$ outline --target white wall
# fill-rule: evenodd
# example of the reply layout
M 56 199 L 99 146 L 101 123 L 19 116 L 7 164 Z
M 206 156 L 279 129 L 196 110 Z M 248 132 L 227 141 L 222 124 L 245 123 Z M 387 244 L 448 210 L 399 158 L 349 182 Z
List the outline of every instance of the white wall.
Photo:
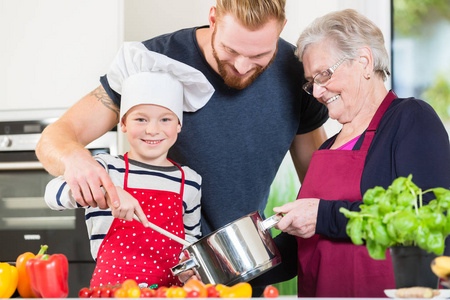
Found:
M 201 25 L 207 25 L 209 8 L 216 3 L 211 0 L 194 0 L 190 1 L 170 0 L 161 1 L 159 0 L 127 0 L 124 5 L 125 13 L 124 39 L 130 41 L 134 40 L 139 41 L 144 40 L 161 34 L 171 32 L 183 28 Z M 288 21 L 282 35 L 282 37 L 294 44 L 304 27 L 317 17 L 332 11 L 347 8 L 352 8 L 356 9 L 370 18 L 382 29 L 387 40 L 390 41 L 390 9 L 389 0 L 381 0 L 377 1 L 369 0 L 321 0 L 320 2 L 300 0 L 287 0 L 286 11 Z
M 142 41 L 164 33 L 169 33 L 184 28 L 208 24 L 208 17 L 209 9 L 216 1 L 209 0 L 126 0 L 124 8 L 124 20 L 125 24 L 124 29 L 124 37 L 126 41 Z
M 0 110 L 50 108 L 67 108 L 87 93 L 99 85 L 98 77 L 104 74 L 122 41 L 122 19 L 123 15 L 122 0 L 0 0 Z

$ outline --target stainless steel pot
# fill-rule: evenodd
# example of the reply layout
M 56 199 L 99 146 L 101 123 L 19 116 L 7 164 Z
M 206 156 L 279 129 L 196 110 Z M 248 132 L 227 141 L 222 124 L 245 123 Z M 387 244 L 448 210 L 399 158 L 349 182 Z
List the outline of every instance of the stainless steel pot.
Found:
M 199 276 L 203 283 L 222 284 L 230 286 L 240 282 L 246 282 L 263 273 L 280 263 L 281 259 L 279 252 L 274 243 L 269 230 L 272 227 L 282 218 L 281 214 L 275 215 L 263 221 L 259 212 L 253 212 L 213 232 L 187 247 L 184 252 L 190 258 L 172 268 L 172 274 L 177 275 L 183 272 L 192 269 Z

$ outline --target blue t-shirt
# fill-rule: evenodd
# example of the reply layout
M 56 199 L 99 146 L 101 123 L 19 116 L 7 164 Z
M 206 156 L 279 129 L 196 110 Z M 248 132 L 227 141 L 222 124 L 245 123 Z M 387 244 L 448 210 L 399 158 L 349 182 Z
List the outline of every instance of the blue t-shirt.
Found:
M 315 99 L 304 92 L 301 87 L 305 80 L 303 76 L 303 68 L 295 54 L 295 47 L 280 38 L 278 45 L 278 52 L 274 61 L 251 85 L 242 90 L 233 89 L 224 84 L 223 79 L 209 66 L 198 45 L 195 34 L 197 28 L 189 28 L 154 38 L 142 43 L 150 50 L 158 52 L 189 65 L 201 71 L 215 88 L 215 92 L 209 102 L 201 109 L 193 113 L 185 112 L 183 116 L 183 126 L 177 141 L 169 152 L 169 157 L 196 170 L 203 177 L 202 190 L 202 231 L 204 235 L 221 227 L 249 213 L 265 209 L 272 181 L 296 134 L 307 133 L 320 127 L 328 118 L 327 109 Z M 109 88 L 106 76 L 100 78 L 103 86 L 115 103 L 120 106 L 120 96 Z

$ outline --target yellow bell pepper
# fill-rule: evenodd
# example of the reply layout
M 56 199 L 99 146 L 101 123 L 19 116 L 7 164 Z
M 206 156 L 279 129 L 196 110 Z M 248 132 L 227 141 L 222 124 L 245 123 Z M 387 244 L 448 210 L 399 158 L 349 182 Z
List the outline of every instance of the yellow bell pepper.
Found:
M 219 297 L 222 298 L 226 290 L 230 288 L 229 287 L 225 285 L 221 284 L 217 284 L 215 287 L 219 294 Z
M 18 272 L 16 267 L 12 266 L 7 263 L 0 263 L 0 298 L 10 298 L 14 293 L 17 287 L 18 281 Z
M 252 288 L 250 284 L 245 282 L 241 282 L 234 285 L 230 287 L 224 289 L 220 291 L 220 297 L 223 298 L 251 298 L 252 294 Z

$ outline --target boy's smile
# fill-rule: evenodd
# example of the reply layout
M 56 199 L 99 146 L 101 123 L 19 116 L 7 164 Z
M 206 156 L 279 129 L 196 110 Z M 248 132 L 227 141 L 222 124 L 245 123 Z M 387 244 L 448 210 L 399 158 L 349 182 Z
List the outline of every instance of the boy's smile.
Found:
M 182 130 L 177 116 L 170 110 L 161 106 L 150 104 L 141 104 L 131 108 L 121 120 L 121 131 L 127 134 L 127 138 L 130 145 L 130 150 L 128 153 L 129 158 L 140 161 L 147 164 L 159 166 L 169 166 L 173 165 L 167 159 L 167 153 L 171 146 L 176 142 L 178 133 Z

